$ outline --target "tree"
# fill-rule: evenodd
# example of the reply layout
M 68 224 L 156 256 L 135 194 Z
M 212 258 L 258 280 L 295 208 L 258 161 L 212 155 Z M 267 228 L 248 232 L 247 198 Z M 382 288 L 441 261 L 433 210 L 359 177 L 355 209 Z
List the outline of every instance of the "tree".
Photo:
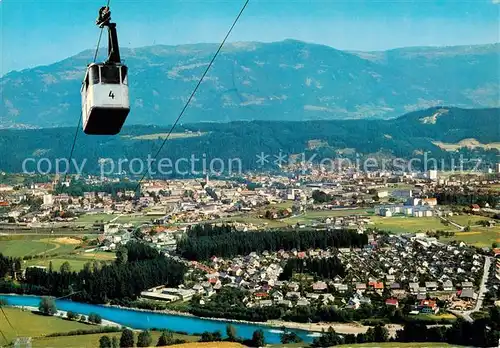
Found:
M 237 334 L 236 329 L 233 325 L 229 324 L 226 327 L 226 332 L 229 341 L 236 341 L 237 339 Z
M 373 341 L 376 342 L 387 342 L 389 339 L 389 333 L 387 328 L 386 327 L 379 324 L 380 325 L 375 326 L 373 334 Z
M 99 342 L 99 348 L 110 348 L 112 347 L 112 343 L 109 337 L 107 336 L 101 336 Z
M 134 345 L 134 332 L 129 329 L 125 329 L 122 333 L 120 340 L 120 347 L 123 348 L 133 347 Z
M 489 314 L 489 316 L 493 327 L 497 329 L 498 330 L 500 330 L 500 308 L 496 307 L 498 306 L 494 306 L 490 309 Z
M 147 331 L 143 331 L 138 335 L 137 346 L 138 347 L 147 347 L 151 346 L 152 342 L 152 338 L 151 334 L 149 330 L 145 330 Z
M 202 333 L 200 340 L 200 342 L 213 342 L 222 341 L 221 331 L 210 332 L 206 331 Z
M 265 345 L 265 341 L 264 334 L 263 330 L 260 329 L 253 332 L 251 343 L 252 341 L 252 346 L 257 347 L 262 347 Z
M 42 298 L 39 305 L 39 311 L 44 314 L 47 315 L 51 316 L 57 313 L 57 308 L 54 299 L 49 297 L 42 297 Z
M 174 341 L 173 335 L 171 331 L 167 330 L 168 331 L 163 331 L 160 337 L 159 338 L 156 346 L 160 347 L 164 346 L 171 345 Z
M 133 233 L 133 237 L 139 240 L 142 240 L 143 239 L 145 234 L 142 232 L 140 228 L 136 228 L 138 229 L 135 229 Z
M 88 317 L 89 322 L 96 324 L 101 324 L 102 320 L 101 316 L 99 314 L 95 313 L 90 313 Z
M 115 336 L 113 336 L 112 339 L 112 348 L 119 348 L 119 341 L 117 337 Z
M 78 318 L 78 314 L 72 311 L 68 311 L 67 314 L 67 318 L 70 320 L 76 320 Z
M 285 329 L 283 333 L 280 336 L 280 340 L 282 344 L 300 343 L 302 340 L 295 332 L 291 332 L 286 329 Z
M 116 263 L 119 264 L 126 264 L 128 261 L 128 249 L 124 246 L 120 246 L 117 251 L 116 254 Z

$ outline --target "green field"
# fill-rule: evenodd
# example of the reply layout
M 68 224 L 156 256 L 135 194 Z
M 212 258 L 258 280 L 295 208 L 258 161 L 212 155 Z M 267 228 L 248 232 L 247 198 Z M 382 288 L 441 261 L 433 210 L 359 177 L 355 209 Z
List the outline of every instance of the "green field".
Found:
M 405 184 L 400 183 L 396 184 L 390 184 L 390 186 L 386 188 L 385 189 L 390 193 L 391 193 L 397 190 L 407 190 L 414 189 L 415 187 L 414 185 L 410 184 Z M 383 189 L 381 189 L 379 190 L 385 190 Z
M 26 310 L 24 311 L 18 308 L 5 307 L 3 309 L 13 328 L 12 329 L 3 315 L 0 316 L 0 327 L 9 342 L 15 339 L 16 335 L 20 337 L 36 337 L 58 332 L 67 332 L 75 330 L 90 330 L 95 327 L 92 325 L 70 321 L 55 317 L 49 317 L 36 314 Z M 0 338 L 3 342 L 2 336 Z
M 93 325 L 72 321 L 56 317 L 49 317 L 35 314 L 27 310 L 22 310 L 18 308 L 4 307 L 3 309 L 12 326 L 10 326 L 4 316 L 0 316 L 0 328 L 6 337 L 8 342 L 4 342 L 3 337 L 0 337 L 1 345 L 10 343 L 17 337 L 33 337 L 33 347 L 52 347 L 56 348 L 79 347 L 83 347 L 94 348 L 99 346 L 99 338 L 104 335 L 120 337 L 121 333 L 99 334 L 95 334 L 72 336 L 48 337 L 43 337 L 49 334 L 58 333 L 63 333 L 76 330 L 91 330 L 97 328 Z M 198 341 L 200 337 L 174 334 L 174 337 L 191 342 Z M 161 333 L 152 331 L 153 343 L 155 345 Z
M 48 239 L 46 235 L 16 235 L 12 236 L 0 236 L 0 253 L 5 255 L 18 257 L 38 255 L 40 257 L 22 261 L 22 269 L 33 265 L 48 267 L 51 261 L 54 270 L 58 270 L 65 261 L 69 262 L 72 270 L 77 271 L 81 270 L 86 263 L 93 260 L 109 262 L 115 259 L 115 254 L 110 252 L 84 252 L 85 243 L 79 237 L 71 236 L 52 236 Z M 42 257 L 45 253 L 46 257 Z
M 490 247 L 493 242 L 500 242 L 500 225 L 492 228 L 482 227 L 471 227 L 471 231 L 467 232 L 462 232 L 452 225 L 447 226 L 441 223 L 439 219 L 435 217 L 425 217 L 421 218 L 407 217 L 389 217 L 371 216 L 370 218 L 373 223 L 370 226 L 395 233 L 410 233 L 432 231 L 440 230 L 447 231 L 451 231 L 456 234 L 452 237 L 441 237 L 439 241 L 448 242 L 456 240 L 464 241 L 465 243 L 481 247 Z M 452 217 L 453 221 L 459 224 L 465 222 L 465 225 L 470 220 L 474 221 L 485 220 L 481 217 L 477 216 L 460 215 Z
M 119 215 L 107 214 L 84 214 L 86 215 L 79 216 L 77 220 L 76 219 L 76 224 L 92 224 L 96 222 L 96 221 L 101 222 L 101 219 L 103 222 L 107 222 L 117 217 Z
M 490 220 L 489 218 L 481 216 L 473 215 L 457 215 L 449 217 L 449 221 L 450 220 L 462 226 L 466 226 L 469 225 L 473 226 L 478 224 L 479 221 Z
M 44 253 L 47 250 L 51 249 L 55 247 L 55 245 L 48 242 L 44 242 L 40 240 L 0 240 L 0 253 L 1 253 L 7 256 L 17 257 L 21 257 L 27 255 L 35 255 Z
M 54 270 L 58 270 L 64 262 L 69 262 L 72 271 L 78 271 L 82 269 L 87 262 L 96 260 L 109 262 L 115 259 L 115 254 L 110 252 L 101 252 L 93 253 L 95 252 L 85 253 L 82 252 L 77 254 L 65 255 L 58 257 L 42 259 L 36 259 L 28 260 L 23 263 L 23 268 L 30 266 L 41 266 L 48 267 L 50 262 L 52 262 L 52 266 Z
M 36 265 L 48 267 L 50 260 L 52 263 L 52 265 L 55 270 L 59 269 L 62 264 L 67 261 L 70 265 L 73 271 L 77 271 L 81 270 L 86 263 L 90 261 L 91 262 L 95 260 L 100 261 L 109 262 L 115 259 L 115 254 L 112 252 L 104 252 L 100 251 L 94 252 L 85 252 L 82 250 L 72 252 L 71 254 L 61 254 L 57 256 L 44 258 L 40 258 L 29 260 L 23 261 L 23 268 Z
M 443 238 L 440 240 L 444 241 L 459 240 L 464 242 L 468 244 L 474 245 L 478 247 L 491 247 L 493 242 L 500 242 L 500 225 L 492 228 L 482 227 L 471 227 L 471 230 L 468 232 L 456 232 L 454 237 L 448 238 Z
M 420 218 L 412 217 L 398 217 L 400 216 L 389 217 L 373 216 L 370 218 L 373 223 L 368 226 L 396 233 L 411 233 L 441 230 L 446 231 L 458 231 L 454 226 L 446 226 L 440 222 L 439 218 L 433 217 L 424 217 Z
M 9 256 L 20 257 L 27 256 L 31 256 L 43 254 L 67 254 L 75 250 L 75 247 L 81 243 L 76 243 L 74 244 L 70 244 L 63 242 L 66 237 L 62 236 L 34 235 L 17 235 L 13 236 L 2 236 L 0 239 L 0 253 Z
M 152 223 L 150 222 L 156 218 L 153 216 L 129 216 L 125 215 L 123 216 L 119 216 L 117 220 L 113 222 L 124 224 L 128 223 L 136 225 L 138 224 L 145 223 Z

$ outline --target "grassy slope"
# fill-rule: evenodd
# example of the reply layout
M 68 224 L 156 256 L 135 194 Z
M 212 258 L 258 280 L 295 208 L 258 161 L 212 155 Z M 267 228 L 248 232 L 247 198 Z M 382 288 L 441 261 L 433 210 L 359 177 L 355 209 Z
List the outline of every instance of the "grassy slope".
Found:
M 451 231 L 456 230 L 454 227 L 446 226 L 440 222 L 439 218 L 431 217 L 416 218 L 412 217 L 388 217 L 372 216 L 371 220 L 374 224 L 370 226 L 376 227 L 382 230 L 385 230 L 397 233 L 404 233 L 421 231 L 424 232 L 428 230 L 449 230 Z
M 23 268 L 34 265 L 43 266 L 48 267 L 51 260 L 54 269 L 58 269 L 64 262 L 68 261 L 74 271 L 81 270 L 86 262 L 95 260 L 100 261 L 110 261 L 115 259 L 114 253 L 102 252 L 93 253 L 95 252 L 85 253 L 83 249 L 74 249 L 79 245 L 66 243 L 64 237 L 58 236 L 52 236 L 48 239 L 46 235 L 16 235 L 14 236 L 2 236 L 0 240 L 0 253 L 10 256 L 22 257 L 26 255 L 55 254 L 58 255 L 46 258 L 39 258 L 23 261 L 22 266 Z
M 69 336 L 49 338 L 42 338 L 36 339 L 33 346 L 36 347 L 65 348 L 69 347 L 74 348 L 94 348 L 99 347 L 99 341 L 100 337 L 105 335 L 111 338 L 111 337 L 115 336 L 119 339 L 122 333 L 111 333 L 109 334 L 96 334 L 73 336 Z M 185 340 L 189 342 L 193 342 L 197 341 L 200 337 L 193 336 L 189 336 L 174 334 L 175 339 L 176 338 Z M 160 332 L 152 332 L 153 340 L 153 346 L 156 346 L 158 339 L 161 334 Z M 135 335 L 135 340 L 137 340 L 138 332 Z
M 92 325 L 70 321 L 55 317 L 50 317 L 34 314 L 29 311 L 24 311 L 18 308 L 13 308 L 5 307 L 3 309 L 12 326 L 10 326 L 4 316 L 0 316 L 0 327 L 7 338 L 10 341 L 14 340 L 16 336 L 23 337 L 32 337 L 43 336 L 51 333 L 62 332 L 66 332 L 76 330 L 90 330 L 96 327 Z

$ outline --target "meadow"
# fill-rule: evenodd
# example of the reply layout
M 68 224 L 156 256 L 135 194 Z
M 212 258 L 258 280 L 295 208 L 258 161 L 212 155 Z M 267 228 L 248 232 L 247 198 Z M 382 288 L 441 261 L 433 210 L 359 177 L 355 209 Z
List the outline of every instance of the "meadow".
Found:
M 76 249 L 75 248 L 83 243 L 81 238 L 73 235 L 69 236 L 49 235 L 45 234 L 29 235 L 23 235 L 18 234 L 14 235 L 0 236 L 0 252 L 5 255 L 15 257 L 32 256 L 46 254 L 68 254 Z
M 471 230 L 467 232 L 456 232 L 453 237 L 441 238 L 440 240 L 444 242 L 448 241 L 457 240 L 479 247 L 491 247 L 493 242 L 500 242 L 500 225 L 495 227 L 471 227 Z
M 373 223 L 368 226 L 379 228 L 378 229 L 396 233 L 410 233 L 432 231 L 440 230 L 449 231 L 458 231 L 454 226 L 447 226 L 440 222 L 440 219 L 435 217 L 423 217 L 419 218 L 415 217 L 395 216 L 391 217 L 371 216 L 370 219 Z
M 10 235 L 8 236 L 0 236 L 0 253 L 9 256 L 17 257 L 32 256 L 36 257 L 22 261 L 22 269 L 31 266 L 41 266 L 48 267 L 50 262 L 52 262 L 53 269 L 57 270 L 65 262 L 69 262 L 72 271 L 80 271 L 87 262 L 95 260 L 105 262 L 109 262 L 115 259 L 115 254 L 111 252 L 84 252 L 88 250 L 86 240 L 81 236 L 70 235 L 66 236 L 44 235 Z M 90 237 L 95 239 L 95 236 Z
M 462 226 L 466 226 L 468 225 L 472 226 L 477 225 L 479 221 L 490 220 L 489 218 L 481 216 L 475 215 L 456 215 L 449 217 L 449 221 L 450 220 Z
M 94 325 L 67 320 L 59 317 L 53 317 L 36 314 L 30 311 L 12 307 L 4 307 L 5 316 L 0 316 L 0 327 L 7 341 L 1 336 L 0 339 L 8 345 L 18 337 L 29 337 L 33 338 L 32 347 L 50 347 L 57 348 L 78 347 L 92 348 L 99 347 L 99 340 L 101 336 L 106 335 L 110 337 L 115 336 L 119 338 L 122 333 L 94 334 L 78 335 L 72 336 L 44 337 L 50 334 L 57 333 L 64 333 L 76 330 L 92 330 L 96 328 Z M 199 341 L 199 337 L 193 336 L 174 334 L 175 338 L 182 339 L 191 342 Z M 161 333 L 157 331 L 152 332 L 154 346 L 156 343 Z
M 0 326 L 9 343 L 17 337 L 37 337 L 60 332 L 67 332 L 75 330 L 90 330 L 94 328 L 93 325 L 67 320 L 55 317 L 51 317 L 35 314 L 28 310 L 23 310 L 19 308 L 6 307 L 2 308 L 6 316 L 0 315 Z

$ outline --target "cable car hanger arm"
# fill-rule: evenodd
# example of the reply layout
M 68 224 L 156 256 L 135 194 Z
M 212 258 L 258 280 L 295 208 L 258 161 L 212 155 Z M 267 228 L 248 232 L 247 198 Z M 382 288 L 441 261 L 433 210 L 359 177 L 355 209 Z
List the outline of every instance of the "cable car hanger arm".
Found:
M 105 64 L 121 64 L 117 33 L 116 27 L 116 23 L 111 23 L 111 13 L 108 6 L 100 7 L 98 19 L 96 21 L 96 25 L 102 28 L 105 26 L 108 28 L 108 57 Z

